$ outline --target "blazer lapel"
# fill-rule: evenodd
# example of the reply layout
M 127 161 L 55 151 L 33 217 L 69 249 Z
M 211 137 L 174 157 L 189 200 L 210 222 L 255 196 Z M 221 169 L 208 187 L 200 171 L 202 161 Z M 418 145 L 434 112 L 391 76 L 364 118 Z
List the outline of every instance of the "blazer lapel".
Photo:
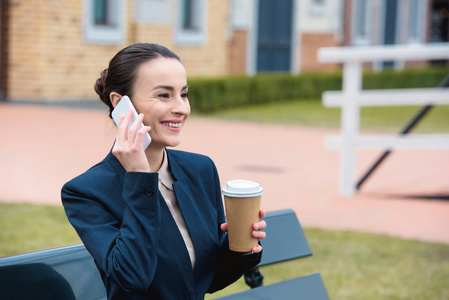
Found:
M 161 205 L 161 237 L 160 242 L 164 244 L 177 264 L 180 272 L 187 288 L 189 289 L 189 292 L 192 296 L 194 293 L 194 280 L 190 258 L 186 247 L 181 234 L 173 217 L 161 193 L 159 193 Z
M 196 261 L 194 271 L 195 278 L 197 283 L 199 282 L 202 275 L 206 270 L 215 264 L 215 255 L 211 251 L 210 242 L 214 240 L 214 237 L 206 236 L 209 234 L 204 230 L 205 226 L 214 226 L 211 224 L 205 224 L 204 213 L 212 213 L 210 212 L 203 212 L 196 202 L 194 195 L 193 196 L 188 186 L 193 183 L 187 180 L 184 175 L 179 169 L 179 167 L 174 157 L 169 155 L 169 160 L 171 171 L 176 180 L 173 184 L 174 191 L 179 205 L 194 245 L 196 257 Z

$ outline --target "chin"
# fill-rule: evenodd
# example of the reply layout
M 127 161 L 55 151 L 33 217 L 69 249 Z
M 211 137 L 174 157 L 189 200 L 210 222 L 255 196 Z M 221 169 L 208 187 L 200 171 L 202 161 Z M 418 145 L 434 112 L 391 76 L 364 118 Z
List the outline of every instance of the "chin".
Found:
M 165 145 L 167 146 L 165 147 L 174 147 L 178 146 L 181 142 L 180 140 L 173 140 L 171 141 L 166 141 Z
M 181 139 L 179 135 L 177 136 L 163 136 L 157 135 L 152 137 L 151 136 L 152 140 L 151 144 L 153 144 L 153 147 L 163 148 L 168 147 L 174 147 L 178 146 L 181 142 Z

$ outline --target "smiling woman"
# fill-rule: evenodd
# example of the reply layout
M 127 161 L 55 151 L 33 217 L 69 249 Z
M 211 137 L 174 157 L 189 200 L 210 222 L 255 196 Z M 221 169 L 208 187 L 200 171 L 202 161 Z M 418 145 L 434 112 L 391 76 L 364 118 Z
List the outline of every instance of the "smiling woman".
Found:
M 190 113 L 186 71 L 178 56 L 163 46 L 152 44 L 136 44 L 125 48 L 115 55 L 96 83 L 95 89 L 101 99 L 112 111 L 126 94 L 139 114 L 132 123 L 132 110 L 120 118 L 117 137 L 112 150 L 102 162 L 65 184 L 62 190 L 62 200 L 68 218 L 96 263 L 107 291 L 108 299 L 203 299 L 207 292 L 211 293 L 226 287 L 260 262 L 262 248 L 259 243 L 250 253 L 240 253 L 229 250 L 227 229 L 221 196 L 221 188 L 215 164 L 207 157 L 202 155 L 166 149 L 180 144 L 182 129 Z M 260 240 L 265 238 L 265 221 L 259 221 L 253 224 L 253 236 Z M 151 137 L 151 143 L 145 150 L 142 145 L 142 138 L 148 132 Z M 265 215 L 260 210 L 260 219 Z

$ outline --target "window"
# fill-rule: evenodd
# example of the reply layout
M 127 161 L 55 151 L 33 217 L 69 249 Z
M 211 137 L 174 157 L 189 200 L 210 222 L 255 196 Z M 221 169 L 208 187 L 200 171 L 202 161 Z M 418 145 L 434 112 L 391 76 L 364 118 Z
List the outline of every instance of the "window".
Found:
M 243 1 L 239 0 L 232 0 L 231 5 L 231 10 L 230 21 L 233 29 L 246 29 L 250 26 L 249 25 L 251 17 L 248 15 L 250 14 L 248 4 Z
M 322 15 L 325 13 L 326 7 L 326 0 L 311 0 L 309 4 L 309 11 L 311 15 Z
M 84 0 L 84 34 L 86 41 L 94 43 L 116 44 L 123 41 L 125 37 L 125 14 L 126 0 Z
M 194 18 L 193 14 L 194 14 L 193 8 L 193 4 L 194 4 L 192 0 L 184 0 L 183 3 L 182 10 L 183 8 L 182 15 L 182 28 L 185 30 L 195 30 Z
M 358 45 L 366 45 L 370 44 L 371 16 L 370 10 L 371 8 L 371 0 L 359 0 L 354 2 L 353 21 L 353 44 Z
M 425 12 L 425 7 L 422 5 L 426 2 L 419 0 L 410 0 L 409 9 L 409 26 L 408 43 L 421 43 L 423 39 L 422 36 L 423 28 L 425 25 L 423 21 L 423 15 Z
M 108 2 L 105 0 L 95 0 L 94 3 L 94 21 L 95 25 L 108 25 L 107 14 L 107 6 Z
M 207 0 L 179 0 L 178 18 L 176 29 L 175 40 L 177 44 L 186 45 L 199 45 L 205 43 L 206 31 L 206 22 Z

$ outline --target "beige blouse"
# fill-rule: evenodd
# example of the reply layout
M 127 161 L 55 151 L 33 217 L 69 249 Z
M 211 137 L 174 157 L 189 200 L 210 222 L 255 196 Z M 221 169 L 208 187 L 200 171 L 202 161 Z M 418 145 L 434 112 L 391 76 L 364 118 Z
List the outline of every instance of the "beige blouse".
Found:
M 169 169 L 169 164 L 166 152 L 164 148 L 164 155 L 163 162 L 158 172 L 159 174 L 159 189 L 166 202 L 167 205 L 178 227 L 185 243 L 188 251 L 193 269 L 195 265 L 196 257 L 194 248 L 193 243 L 184 219 L 177 201 L 172 185 L 175 180 Z

